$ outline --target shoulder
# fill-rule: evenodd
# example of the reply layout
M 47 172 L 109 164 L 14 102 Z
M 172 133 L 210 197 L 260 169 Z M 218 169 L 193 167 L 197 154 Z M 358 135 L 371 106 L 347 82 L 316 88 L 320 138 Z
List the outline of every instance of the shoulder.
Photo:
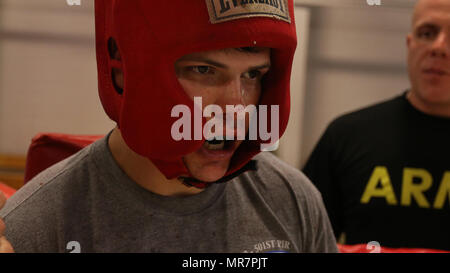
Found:
M 257 162 L 257 172 L 248 172 L 249 180 L 253 181 L 255 189 L 266 196 L 270 196 L 273 198 L 279 198 L 281 202 L 287 202 L 289 199 L 297 203 L 297 205 L 301 204 L 307 206 L 311 203 L 322 202 L 322 198 L 320 193 L 307 177 L 299 170 L 281 160 L 270 152 L 263 152 L 254 158 Z
M 334 169 L 338 168 L 336 164 L 354 157 L 356 155 L 361 154 L 361 151 L 369 149 L 382 138 L 386 135 L 379 132 L 396 129 L 401 124 L 402 114 L 406 108 L 406 104 L 405 93 L 392 99 L 374 104 L 340 116 L 335 119 L 330 123 L 322 134 L 304 168 L 304 171 L 311 177 L 311 167 L 315 169 L 316 175 L 327 176 L 328 174 L 322 170 L 328 166 Z M 327 164 L 324 168 L 317 164 Z M 313 178 L 314 182 L 317 183 L 317 178 Z
M 291 235 L 300 237 L 299 241 L 303 252 L 336 252 L 336 244 L 332 230 L 321 194 L 312 183 L 302 172 L 279 159 L 274 155 L 268 152 L 264 152 L 254 158 L 257 162 L 257 171 L 245 173 L 246 179 L 240 183 L 242 187 L 252 187 L 246 190 L 247 194 L 253 196 L 250 200 L 253 205 L 258 206 L 258 210 L 265 206 L 273 215 L 278 220 L 291 230 Z
M 82 176 L 91 165 L 87 163 L 90 153 L 91 147 L 89 146 L 79 152 L 45 170 L 36 176 L 12 196 L 8 201 L 5 207 L 0 213 L 0 217 L 8 218 L 8 216 L 16 210 L 31 203 L 44 203 L 48 204 L 56 201 L 60 199 L 60 195 L 64 189 L 72 186 L 80 180 L 74 179 L 74 178 Z M 28 206 L 29 208 L 33 208 L 33 206 Z
M 328 127 L 328 130 L 334 131 L 338 131 L 342 129 L 346 130 L 350 128 L 355 129 L 363 127 L 366 125 L 370 126 L 372 125 L 386 122 L 386 120 L 392 120 L 393 115 L 397 112 L 402 111 L 402 109 L 405 104 L 404 95 L 402 95 L 394 98 L 371 105 L 348 113 L 342 115 L 336 118 L 332 121 Z

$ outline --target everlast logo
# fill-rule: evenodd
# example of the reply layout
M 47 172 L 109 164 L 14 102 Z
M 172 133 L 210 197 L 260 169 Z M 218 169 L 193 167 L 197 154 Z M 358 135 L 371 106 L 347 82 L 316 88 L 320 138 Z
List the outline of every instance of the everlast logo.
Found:
M 288 0 L 206 0 L 209 12 L 211 22 L 214 24 L 232 20 L 250 17 L 269 17 L 291 23 Z

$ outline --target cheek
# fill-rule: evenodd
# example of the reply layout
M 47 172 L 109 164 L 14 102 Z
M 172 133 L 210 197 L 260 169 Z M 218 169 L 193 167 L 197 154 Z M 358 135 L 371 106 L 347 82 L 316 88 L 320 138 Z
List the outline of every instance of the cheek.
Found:
M 183 79 L 179 79 L 179 82 L 182 87 L 187 95 L 194 101 L 194 97 L 201 97 L 203 106 L 211 104 L 214 100 L 214 93 L 215 95 L 214 89 L 213 91 L 211 87 L 205 87 L 204 85 L 188 80 Z
M 202 91 L 201 90 L 198 85 L 197 85 L 191 81 L 184 79 L 179 79 L 179 82 L 182 87 L 187 95 L 193 99 L 195 97 L 200 95 Z
M 418 67 L 423 61 L 426 58 L 427 50 L 425 47 L 426 46 L 420 46 L 414 45 L 416 46 L 411 47 L 409 51 L 409 56 L 408 58 L 411 65 L 416 66 L 412 68 L 416 68 L 419 69 L 419 67 Z
M 422 68 L 423 54 L 421 51 L 415 48 L 409 51 L 408 58 L 408 69 L 410 74 L 413 75 L 418 75 L 420 72 Z
M 255 105 L 259 104 L 259 103 L 261 96 L 262 93 L 261 86 L 256 86 L 258 87 L 254 87 L 246 89 L 246 91 L 244 95 L 245 103 L 247 105 Z

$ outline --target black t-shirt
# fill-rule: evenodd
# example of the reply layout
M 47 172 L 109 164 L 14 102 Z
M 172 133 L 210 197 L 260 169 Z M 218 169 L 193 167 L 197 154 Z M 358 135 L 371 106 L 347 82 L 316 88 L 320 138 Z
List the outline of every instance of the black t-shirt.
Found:
M 356 244 L 377 241 L 383 246 L 390 247 L 426 248 L 450 250 L 450 119 L 427 115 L 413 108 L 407 99 L 405 94 L 397 98 L 339 117 L 330 124 L 312 153 L 303 171 L 313 182 L 322 193 L 336 236 L 345 231 L 347 244 Z

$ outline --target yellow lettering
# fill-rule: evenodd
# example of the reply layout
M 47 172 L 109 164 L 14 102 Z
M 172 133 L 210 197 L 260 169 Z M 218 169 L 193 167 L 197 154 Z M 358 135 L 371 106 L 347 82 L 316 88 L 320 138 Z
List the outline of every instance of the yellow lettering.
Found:
M 391 182 L 388 172 L 386 167 L 382 166 L 376 166 L 371 176 L 364 192 L 361 199 L 360 203 L 368 203 L 372 197 L 384 197 L 389 205 L 396 205 L 397 201 Z M 381 184 L 381 188 L 377 188 L 378 184 Z
M 437 209 L 442 209 L 444 205 L 446 197 L 448 197 L 449 202 L 450 200 L 450 171 L 446 171 L 448 172 L 445 172 L 437 194 L 434 203 L 433 207 Z
M 423 192 L 427 190 L 431 187 L 432 183 L 432 177 L 430 173 L 424 169 L 405 168 L 403 174 L 403 180 L 401 201 L 401 205 L 408 206 L 412 205 L 411 204 L 412 195 L 420 207 L 429 209 L 430 205 L 424 195 Z M 413 183 L 413 178 L 420 178 L 421 183 Z

